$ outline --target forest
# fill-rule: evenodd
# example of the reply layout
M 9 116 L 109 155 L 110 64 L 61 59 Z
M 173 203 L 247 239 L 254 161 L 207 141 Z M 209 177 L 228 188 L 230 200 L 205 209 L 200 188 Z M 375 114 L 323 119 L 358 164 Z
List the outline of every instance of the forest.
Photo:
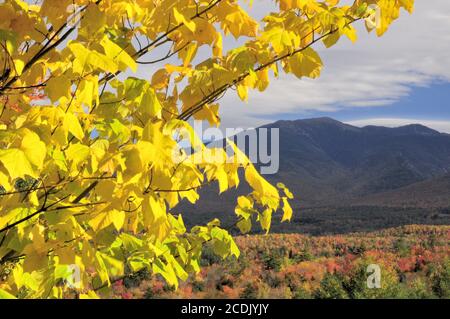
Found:
M 328 236 L 311 236 L 295 234 L 280 234 L 239 236 L 236 241 L 241 251 L 241 257 L 231 259 L 221 260 L 206 246 L 202 256 L 202 272 L 192 276 L 175 291 L 160 278 L 150 277 L 148 273 L 142 272 L 115 283 L 112 298 L 243 298 L 248 299 L 259 298 L 332 299 L 361 298 L 407 298 L 419 299 L 450 298 L 450 226 L 434 226 L 410 225 L 368 233 Z M 367 266 L 372 264 L 380 265 L 381 271 L 381 288 L 367 288 Z

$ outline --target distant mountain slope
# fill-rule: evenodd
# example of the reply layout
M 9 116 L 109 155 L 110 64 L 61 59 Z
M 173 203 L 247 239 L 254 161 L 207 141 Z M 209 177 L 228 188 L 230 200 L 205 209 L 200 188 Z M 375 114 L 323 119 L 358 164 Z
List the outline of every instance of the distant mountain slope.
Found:
M 274 179 L 282 178 L 294 191 L 299 190 L 305 203 L 322 205 L 327 202 L 353 198 L 392 190 L 448 173 L 450 166 L 450 136 L 419 125 L 412 125 L 396 128 L 374 127 L 357 128 L 328 118 L 292 121 L 279 121 L 267 126 L 280 128 L 280 171 Z
M 357 205 L 372 206 L 411 207 L 434 208 L 445 208 L 450 207 L 450 174 L 447 175 L 420 182 L 387 192 L 378 193 L 357 199 L 352 204 Z
M 450 135 L 441 133 L 421 125 L 411 125 L 395 128 L 370 126 L 359 128 L 328 118 L 317 118 L 292 121 L 279 121 L 263 127 L 268 128 L 279 128 L 280 136 L 280 168 L 277 174 L 264 176 L 273 182 L 281 181 L 289 187 L 296 197 L 293 203 L 294 208 L 324 206 L 350 206 L 354 204 L 400 206 L 418 203 L 410 200 L 412 196 L 419 198 L 422 205 L 432 205 L 435 197 L 444 199 L 449 193 L 450 184 L 445 176 L 450 173 Z M 215 213 L 232 215 L 237 195 L 249 191 L 245 186 L 219 196 L 215 185 L 203 190 L 201 199 L 195 206 L 181 205 L 180 210 L 202 215 Z M 445 200 L 440 201 L 445 204 Z

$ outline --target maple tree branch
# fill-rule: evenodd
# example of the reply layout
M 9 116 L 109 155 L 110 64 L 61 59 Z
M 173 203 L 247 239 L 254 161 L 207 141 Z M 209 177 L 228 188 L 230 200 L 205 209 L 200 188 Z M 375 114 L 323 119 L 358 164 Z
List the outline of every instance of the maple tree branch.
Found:
M 66 209 L 77 208 L 93 206 L 101 205 L 109 203 L 105 201 L 100 201 L 102 202 L 96 202 L 80 204 L 71 205 L 59 206 L 55 208 L 51 209 L 46 210 L 48 211 L 57 211 Z
M 136 63 L 144 65 L 153 64 L 164 61 L 165 60 L 170 58 L 188 46 L 191 43 L 187 43 L 180 48 L 172 52 L 171 49 L 164 57 L 151 61 L 145 61 L 147 62 L 140 61 L 136 61 Z
M 171 40 L 167 38 L 170 34 L 174 32 L 183 26 L 184 26 L 184 23 L 181 23 L 171 28 L 141 49 L 131 56 L 136 60 L 150 51 Z M 190 18 L 191 21 L 198 18 L 212 9 L 223 0 L 217 0 L 212 2 L 202 10 L 197 12 L 195 15 Z M 123 71 L 118 71 L 115 73 L 110 73 L 104 76 L 99 82 L 100 83 L 108 82 L 109 81 L 122 72 Z
M 65 40 L 77 29 L 77 25 L 84 17 L 82 15 L 75 25 L 67 30 L 64 34 L 53 43 L 49 45 L 58 35 L 60 33 L 69 25 L 67 20 L 55 33 L 39 51 L 26 63 L 23 69 L 21 74 L 23 74 L 35 64 L 35 63 L 49 52 L 54 49 Z M 8 82 L 0 87 L 0 95 L 20 78 L 19 74 L 14 76 Z M 82 7 L 78 13 L 79 14 L 83 12 L 87 9 L 89 5 Z M 93 4 L 97 5 L 103 0 L 98 0 Z
M 45 187 L 41 186 L 39 187 L 35 187 L 30 190 L 30 189 L 19 190 L 15 191 L 7 192 L 0 192 L 0 197 L 4 196 L 8 196 L 18 194 L 30 192 L 34 192 L 45 189 Z M 49 185 L 46 187 L 49 188 L 47 192 L 49 193 L 54 189 L 58 187 L 61 187 L 74 182 L 78 181 L 79 180 L 75 178 L 63 182 L 63 180 L 55 184 Z M 99 177 L 93 176 L 95 177 L 82 177 L 79 179 L 83 180 L 100 180 L 113 179 L 117 177 L 113 176 L 97 176 Z
M 6 225 L 4 228 L 0 229 L 0 234 L 9 230 L 15 227 L 44 212 L 61 210 L 66 209 L 93 206 L 103 204 L 107 202 L 98 202 L 94 203 L 78 204 L 81 200 L 87 196 L 98 184 L 100 180 L 96 180 L 92 183 L 75 198 L 75 199 L 70 203 L 74 205 L 69 205 L 61 206 L 51 209 L 50 208 L 55 206 L 61 202 L 67 199 L 71 194 L 67 195 L 53 203 L 47 206 L 47 202 L 50 192 L 44 184 L 43 180 L 40 180 L 43 186 L 39 188 L 44 190 L 44 200 L 42 205 L 40 209 L 29 215 L 11 224 Z M 5 194 L 0 194 L 0 196 L 3 196 L 21 193 L 26 193 L 27 195 L 32 192 L 38 190 L 37 188 L 31 188 L 20 191 L 7 193 Z M 98 179 L 107 179 L 103 176 L 107 173 L 103 173 Z M 56 186 L 52 186 L 53 189 L 59 186 L 58 183 Z M 76 180 L 72 180 L 67 182 L 70 183 Z
M 138 273 L 138 271 L 112 279 L 110 279 L 109 284 L 107 283 L 103 284 L 98 287 L 93 287 L 93 291 L 98 291 L 111 285 L 119 281 L 129 278 L 133 277 L 134 275 Z M 229 231 L 235 227 L 240 221 L 245 220 L 243 219 L 245 218 L 241 217 L 234 223 L 226 227 L 222 228 L 224 230 Z M 201 246 L 213 240 L 212 236 L 210 238 L 201 242 L 200 245 Z M 192 252 L 192 251 L 198 247 L 199 246 L 193 246 L 187 250 L 186 249 L 186 253 Z M 177 258 L 181 257 L 180 256 L 179 254 L 176 254 L 172 257 Z M 163 254 L 160 255 L 164 255 L 164 252 Z
M 9 230 L 30 219 L 39 214 L 43 212 L 45 210 L 40 209 L 35 212 L 13 223 L 8 225 L 1 229 L 0 230 L 0 234 Z
M 216 101 L 218 97 L 226 92 L 227 90 L 241 82 L 251 74 L 250 72 L 245 72 L 237 78 L 231 82 L 223 85 L 183 112 L 179 115 L 178 115 L 177 119 L 186 121 L 196 113 L 200 111 L 205 105 L 209 104 L 214 101 Z M 284 59 L 295 55 L 305 50 L 328 36 L 329 36 L 340 30 L 337 28 L 326 33 L 315 39 L 305 46 L 280 56 L 276 57 L 272 60 L 266 63 L 261 65 L 253 70 L 253 72 L 257 72 L 262 70 Z M 362 19 L 363 18 L 356 18 L 351 21 L 344 26 L 345 27 Z M 314 32 L 318 29 L 314 29 L 308 36 L 315 33 Z
M 208 182 L 197 186 L 190 187 L 185 189 L 158 189 L 152 190 L 153 192 L 158 193 L 171 193 L 178 192 L 176 193 L 183 192 L 188 192 L 194 190 L 196 190 L 210 184 L 212 182 Z
M 54 206 L 58 203 L 70 196 L 68 195 L 62 199 L 58 200 L 57 202 L 53 203 L 48 206 L 44 206 L 40 208 L 40 209 L 29 215 L 13 223 L 8 225 L 1 229 L 0 230 L 0 234 L 9 230 L 23 223 L 40 214 L 44 212 L 53 211 L 57 211 L 67 209 L 93 206 L 105 204 L 108 202 L 96 202 L 80 204 L 68 205 L 63 206 L 59 206 L 55 208 L 49 209 L 50 208 Z
M 96 180 L 92 183 L 73 200 L 72 203 L 74 204 L 78 203 L 85 197 L 98 185 L 99 181 L 100 180 Z M 107 173 L 103 173 L 100 177 L 101 178 Z

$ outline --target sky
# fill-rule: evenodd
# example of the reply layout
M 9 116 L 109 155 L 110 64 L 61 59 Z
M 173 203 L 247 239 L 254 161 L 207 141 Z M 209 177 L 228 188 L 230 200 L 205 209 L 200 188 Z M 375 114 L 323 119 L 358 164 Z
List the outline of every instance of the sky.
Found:
M 255 127 L 282 119 L 284 120 L 328 116 L 356 126 L 374 125 L 395 126 L 416 123 L 422 124 L 443 132 L 450 132 L 450 0 L 416 0 L 415 12 L 411 15 L 403 11 L 400 17 L 383 37 L 379 38 L 373 33 L 367 34 L 362 24 L 358 26 L 359 40 L 354 44 L 345 38 L 337 45 L 329 49 L 320 46 L 314 47 L 320 53 L 324 63 L 324 68 L 319 79 L 298 79 L 291 75 L 285 75 L 273 80 L 265 92 L 251 91 L 248 104 L 240 101 L 234 91 L 230 91 L 221 102 L 222 127 Z M 270 0 L 255 0 L 251 11 L 252 15 L 259 16 L 273 8 Z

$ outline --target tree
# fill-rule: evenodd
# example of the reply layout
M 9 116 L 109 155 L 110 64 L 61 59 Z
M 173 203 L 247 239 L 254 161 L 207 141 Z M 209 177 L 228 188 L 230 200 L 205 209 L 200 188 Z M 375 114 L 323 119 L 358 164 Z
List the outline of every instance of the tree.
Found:
M 380 37 L 398 16 L 401 7 L 412 13 L 414 0 L 355 0 L 352 5 L 339 5 L 339 0 L 278 0 L 279 12 L 268 13 L 260 23 L 251 17 L 237 0 L 47 0 L 39 1 L 5 0 L 0 6 L 0 296 L 56 298 L 75 296 L 92 298 L 106 294 L 114 281 L 144 269 L 163 276 L 169 285 L 175 286 L 192 272 L 198 272 L 203 243 L 210 242 L 219 256 L 239 255 L 239 250 L 227 230 L 217 219 L 186 231 L 181 214 L 174 213 L 180 200 L 199 201 L 198 189 L 217 180 L 221 193 L 240 184 L 238 170 L 245 170 L 245 180 L 253 190 L 250 195 L 238 197 L 236 226 L 247 232 L 255 215 L 264 230 L 269 231 L 272 213 L 283 210 L 282 221 L 290 220 L 292 211 L 288 201 L 293 196 L 283 184 L 272 186 L 257 171 L 250 161 L 230 141 L 231 155 L 221 149 L 209 150 L 195 134 L 188 121 L 194 119 L 206 121 L 212 126 L 220 124 L 218 100 L 230 89 L 235 89 L 242 100 L 247 100 L 249 89 L 266 90 L 272 73 L 276 78 L 281 70 L 299 77 L 318 78 L 323 63 L 312 46 L 321 40 L 329 48 L 343 36 L 356 41 L 355 22 L 365 21 L 368 30 L 375 29 Z M 142 78 L 132 75 L 140 65 L 160 65 L 155 72 Z M 227 52 L 222 52 L 223 38 L 245 39 Z M 210 56 L 202 62 L 198 51 L 210 47 Z M 189 153 L 179 140 L 187 140 L 193 152 Z M 165 55 L 153 56 L 164 48 L 168 49 Z M 379 18 L 375 26 L 371 20 Z

